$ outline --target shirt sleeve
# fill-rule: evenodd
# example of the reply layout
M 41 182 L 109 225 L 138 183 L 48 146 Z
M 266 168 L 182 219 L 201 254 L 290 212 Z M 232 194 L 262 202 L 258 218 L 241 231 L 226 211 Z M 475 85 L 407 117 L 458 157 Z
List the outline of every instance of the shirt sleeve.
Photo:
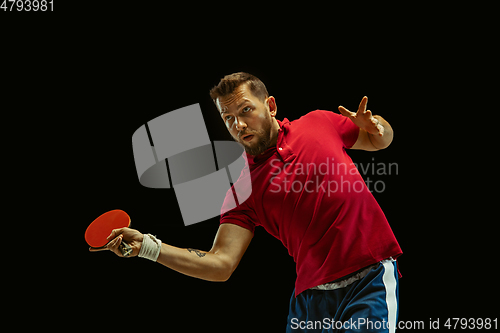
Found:
M 330 111 L 326 111 L 320 110 L 329 120 L 339 135 L 343 143 L 343 146 L 348 149 L 352 147 L 356 142 L 358 138 L 359 132 L 359 127 L 353 123 L 350 119 L 340 114 L 335 113 Z
M 247 229 L 254 233 L 255 229 L 255 224 L 254 224 L 247 219 L 244 215 L 240 214 L 236 215 L 226 213 L 221 216 L 220 223 L 220 225 L 224 223 L 229 223 L 237 225 Z
M 220 224 L 229 223 L 237 225 L 245 228 L 249 230 L 254 234 L 255 226 L 254 220 L 255 221 L 256 217 L 253 210 L 249 206 L 250 198 L 241 204 L 237 205 L 234 200 L 234 194 L 231 188 L 227 193 L 223 204 L 221 210 Z

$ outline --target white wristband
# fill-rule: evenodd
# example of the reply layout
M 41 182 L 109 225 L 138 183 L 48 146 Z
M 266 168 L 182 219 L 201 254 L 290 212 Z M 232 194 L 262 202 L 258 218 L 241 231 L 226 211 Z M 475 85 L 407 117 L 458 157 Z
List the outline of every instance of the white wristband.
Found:
M 154 236 L 150 234 L 145 234 L 143 240 L 140 251 L 138 255 L 139 257 L 148 259 L 153 261 L 156 262 L 161 250 L 161 246 L 162 242 Z

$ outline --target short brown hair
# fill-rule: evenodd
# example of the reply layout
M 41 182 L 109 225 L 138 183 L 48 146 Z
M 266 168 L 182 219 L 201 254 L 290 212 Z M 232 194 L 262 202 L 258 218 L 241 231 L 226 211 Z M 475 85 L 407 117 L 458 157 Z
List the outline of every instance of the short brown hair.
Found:
M 265 85 L 261 80 L 254 76 L 248 73 L 242 72 L 232 73 L 223 77 L 217 86 L 213 87 L 210 91 L 210 95 L 215 104 L 217 98 L 226 96 L 232 94 L 240 86 L 245 83 L 247 84 L 251 91 L 254 96 L 258 97 L 262 101 L 269 96 L 268 92 Z

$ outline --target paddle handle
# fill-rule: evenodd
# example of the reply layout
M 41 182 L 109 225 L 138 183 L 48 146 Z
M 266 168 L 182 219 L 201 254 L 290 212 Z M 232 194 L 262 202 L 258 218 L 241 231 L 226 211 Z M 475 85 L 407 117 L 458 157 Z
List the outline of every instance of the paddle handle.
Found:
M 123 256 L 125 257 L 129 256 L 132 252 L 132 248 L 127 243 L 122 240 L 120 246 L 119 244 L 119 248 Z

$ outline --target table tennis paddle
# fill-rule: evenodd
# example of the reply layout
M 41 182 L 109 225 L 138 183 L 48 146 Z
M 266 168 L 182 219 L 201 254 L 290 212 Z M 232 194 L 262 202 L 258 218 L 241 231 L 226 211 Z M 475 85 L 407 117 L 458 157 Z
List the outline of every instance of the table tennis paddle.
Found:
M 92 222 L 87 228 L 85 234 L 85 240 L 91 247 L 96 248 L 105 247 L 108 243 L 107 237 L 111 234 L 112 230 L 129 226 L 131 221 L 129 215 L 122 210 L 111 210 L 101 215 Z M 132 253 L 132 248 L 122 240 L 119 248 L 122 254 L 126 257 Z

